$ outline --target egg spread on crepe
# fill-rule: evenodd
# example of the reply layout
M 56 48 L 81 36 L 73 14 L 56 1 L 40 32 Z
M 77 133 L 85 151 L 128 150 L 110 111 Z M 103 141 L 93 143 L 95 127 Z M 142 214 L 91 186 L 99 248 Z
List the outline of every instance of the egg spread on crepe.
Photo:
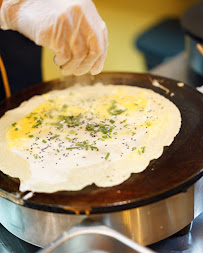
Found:
M 162 155 L 164 146 L 169 146 L 179 131 L 181 124 L 181 116 L 177 107 L 167 99 L 151 90 L 137 87 L 121 85 L 104 85 L 100 83 L 91 86 L 84 86 L 78 85 L 62 90 L 56 90 L 40 96 L 36 96 L 21 104 L 18 108 L 8 111 L 0 120 L 0 169 L 10 176 L 20 178 L 20 191 L 53 192 L 61 190 L 79 190 L 94 183 L 100 187 L 107 187 L 116 185 L 121 183 L 130 177 L 131 173 L 137 173 L 143 171 L 152 159 L 156 159 Z

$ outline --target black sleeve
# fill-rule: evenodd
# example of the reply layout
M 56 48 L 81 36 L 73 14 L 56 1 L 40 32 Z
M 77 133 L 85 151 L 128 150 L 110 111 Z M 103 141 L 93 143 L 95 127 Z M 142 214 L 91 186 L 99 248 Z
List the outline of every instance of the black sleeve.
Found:
M 4 63 L 6 69 L 11 90 L 11 93 L 14 94 L 19 91 L 25 88 L 34 84 L 42 81 L 41 64 L 41 55 L 42 47 L 38 46 L 33 42 L 26 38 L 18 32 L 8 30 L 6 31 L 0 30 L 0 53 Z M 3 84 L 1 74 L 0 76 L 0 100 L 6 97 L 5 96 Z

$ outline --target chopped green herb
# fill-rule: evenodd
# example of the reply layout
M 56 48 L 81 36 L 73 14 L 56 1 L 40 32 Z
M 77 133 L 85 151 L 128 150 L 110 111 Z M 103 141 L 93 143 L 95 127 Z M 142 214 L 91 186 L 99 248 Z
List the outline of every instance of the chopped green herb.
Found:
M 86 130 L 89 131 L 94 131 L 94 129 L 96 125 L 94 124 L 89 124 L 89 122 L 86 126 Z
M 16 122 L 11 125 L 14 127 L 15 127 L 17 123 Z
M 55 122 L 50 124 L 56 126 L 57 129 L 59 129 L 63 128 L 63 126 L 62 122 Z
M 15 128 L 15 131 L 18 131 L 18 128 Z
M 115 124 L 115 121 L 111 119 L 108 121 L 113 124 L 114 122 Z
M 55 135 L 51 137 L 50 138 L 50 139 L 54 139 L 59 137 L 61 135 Z
M 96 133 L 100 132 L 104 134 L 102 137 L 106 139 L 107 138 L 111 138 L 111 134 L 114 128 L 116 127 L 112 126 L 109 126 L 111 125 L 100 123 L 102 124 L 89 124 L 89 122 L 86 126 L 86 130 L 88 131 L 92 131 L 92 132 Z
M 58 154 L 60 152 L 58 148 L 57 150 Z
M 31 127 L 36 128 L 38 128 L 38 126 L 42 125 L 43 120 L 44 119 L 40 117 L 40 119 L 37 119 L 35 116 L 36 120 L 35 118 L 36 122 L 36 124 Z
M 145 147 L 146 149 L 145 145 L 144 147 L 141 147 L 141 150 L 143 154 L 145 151 Z
M 87 143 L 89 142 L 84 141 L 83 142 L 79 142 L 75 144 L 77 145 L 73 147 L 66 148 L 66 150 L 76 149 L 83 148 L 87 150 L 90 148 L 91 150 L 98 149 L 97 147 L 90 144 Z
M 111 106 L 107 111 L 112 115 L 118 115 L 126 111 L 126 108 L 125 110 L 119 109 L 117 109 L 116 101 L 113 101 Z
M 117 135 L 117 132 L 112 133 L 115 135 Z
M 68 150 L 77 149 L 81 147 L 68 147 L 70 148 L 66 148 L 66 150 Z
M 39 157 L 36 155 L 34 155 L 34 158 L 37 159 Z
M 145 152 L 145 148 L 147 147 L 143 146 L 145 147 L 141 147 L 138 151 L 138 152 L 140 155 Z
M 110 155 L 110 153 L 106 153 L 108 154 L 106 155 L 105 160 L 107 160 Z
M 105 124 L 100 124 L 98 130 L 96 131 L 101 132 L 104 134 L 107 134 L 112 132 L 115 127 L 113 126 L 111 126 L 107 124 L 103 125 Z
M 107 134 L 105 135 L 103 135 L 102 138 L 107 139 L 108 138 L 112 138 L 111 135 Z
M 73 130 L 71 130 L 67 133 L 71 134 L 75 134 L 75 131 Z
M 132 151 L 136 150 L 136 147 L 132 147 Z
M 65 124 L 66 122 L 69 127 L 71 126 L 71 127 L 75 126 L 79 126 L 81 118 L 82 118 L 82 114 L 81 113 L 76 116 L 69 116 L 59 115 L 58 117 L 61 123 L 61 121 L 64 121 Z
M 42 141 L 43 143 L 47 143 L 47 141 L 43 139 Z
M 37 114 L 32 112 L 26 117 L 29 119 L 34 115 Z
M 33 135 L 29 135 L 29 138 L 33 138 L 34 136 Z

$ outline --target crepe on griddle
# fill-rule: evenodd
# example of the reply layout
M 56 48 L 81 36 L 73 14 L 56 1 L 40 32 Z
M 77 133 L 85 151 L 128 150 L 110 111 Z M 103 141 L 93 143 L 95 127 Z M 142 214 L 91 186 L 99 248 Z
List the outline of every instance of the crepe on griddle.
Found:
M 132 173 L 139 173 L 146 169 L 151 160 L 159 158 L 162 154 L 165 146 L 169 146 L 173 142 L 174 138 L 178 133 L 181 125 L 181 116 L 179 110 L 171 101 L 149 89 L 120 85 L 105 85 L 98 83 L 93 86 L 87 86 L 76 85 L 63 90 L 56 90 L 40 96 L 35 96 L 21 104 L 18 108 L 8 111 L 0 120 L 0 170 L 12 177 L 20 178 L 20 191 L 47 192 L 51 193 L 62 190 L 74 191 L 80 190 L 89 185 L 95 184 L 99 187 L 109 187 L 120 184 L 129 178 Z

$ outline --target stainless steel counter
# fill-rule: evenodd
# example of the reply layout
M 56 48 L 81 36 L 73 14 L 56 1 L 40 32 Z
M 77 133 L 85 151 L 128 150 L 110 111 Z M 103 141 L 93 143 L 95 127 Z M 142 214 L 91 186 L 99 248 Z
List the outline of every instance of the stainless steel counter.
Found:
M 171 237 L 150 246 L 148 247 L 152 249 L 157 252 L 164 253 L 176 253 L 180 252 L 189 253 L 199 253 L 203 252 L 203 213 L 201 213 L 194 221 L 190 231 L 186 235 L 180 236 L 175 235 Z M 167 77 L 174 79 L 179 80 L 192 86 L 197 87 L 203 85 L 203 79 L 198 77 L 191 76 L 188 72 L 188 67 L 186 63 L 186 56 L 182 53 L 176 57 L 157 67 L 151 71 L 151 73 Z M 0 253 L 32 253 L 36 252 L 39 248 L 29 244 L 19 239 L 13 235 L 9 232 L 0 224 Z M 103 253 L 107 252 L 126 253 L 133 253 L 134 251 L 118 243 L 113 242 L 112 244 L 111 251 L 106 251 L 109 249 L 105 243 L 103 244 L 100 249 L 91 251 L 91 252 L 86 249 L 80 247 L 80 245 L 77 245 L 77 250 L 70 253 L 92 253 Z M 56 251 L 59 253 L 67 251 Z

